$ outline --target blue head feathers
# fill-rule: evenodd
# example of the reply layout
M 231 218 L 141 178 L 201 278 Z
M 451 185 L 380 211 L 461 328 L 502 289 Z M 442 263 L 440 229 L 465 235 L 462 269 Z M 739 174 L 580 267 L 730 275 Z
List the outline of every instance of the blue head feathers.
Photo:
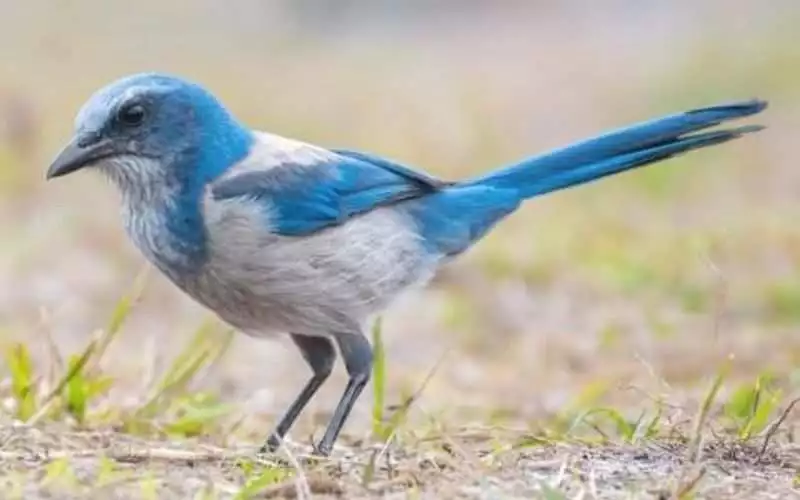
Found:
M 212 94 L 197 84 L 171 76 L 153 73 L 145 73 L 122 78 L 97 91 L 81 109 L 76 118 L 72 154 L 64 161 L 54 164 L 48 173 L 48 177 L 55 177 L 115 157 L 134 156 L 140 158 L 154 160 L 167 169 L 164 174 L 181 177 L 198 176 L 197 181 L 207 181 L 217 176 L 229 165 L 238 161 L 245 156 L 252 141 L 252 133 L 239 123 Z M 129 176 L 108 171 L 113 178 L 124 181 L 133 179 Z

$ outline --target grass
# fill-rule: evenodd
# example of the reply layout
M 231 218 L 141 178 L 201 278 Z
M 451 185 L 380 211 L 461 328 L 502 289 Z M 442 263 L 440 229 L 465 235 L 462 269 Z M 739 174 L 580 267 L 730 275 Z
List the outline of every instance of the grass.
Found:
M 775 27 L 753 18 L 744 35 L 723 15 L 704 21 L 702 32 L 663 56 L 641 30 L 625 35 L 634 23 L 619 23 L 607 39 L 570 29 L 570 41 L 526 25 L 519 49 L 498 45 L 488 57 L 476 42 L 464 63 L 464 39 L 428 43 L 427 34 L 350 52 L 331 41 L 319 49 L 264 46 L 231 32 L 223 39 L 241 50 L 190 58 L 185 41 L 176 51 L 157 45 L 161 64 L 205 78 L 250 122 L 290 135 L 374 151 L 455 179 L 628 121 L 755 93 L 771 99 L 767 131 L 739 143 L 531 202 L 438 278 L 432 287 L 389 312 L 370 331 L 375 360 L 372 380 L 329 460 L 310 457 L 310 440 L 319 437 L 345 381 L 341 365 L 302 417 L 284 449 L 269 458 L 253 453 L 309 373 L 292 346 L 246 338 L 217 323 L 148 269 L 131 276 L 142 260 L 124 244 L 111 195 L 87 190 L 88 178 L 43 187 L 33 159 L 0 136 L 0 238 L 0 419 L 0 490 L 5 498 L 496 498 L 594 499 L 792 498 L 800 488 L 797 401 L 799 388 L 800 246 L 790 124 L 800 95 L 789 64 L 798 49 L 788 41 L 795 17 L 788 15 Z M 14 75 L 35 74 L 22 88 L 42 114 L 38 156 L 50 156 L 66 134 L 67 123 L 84 92 L 122 67 L 138 70 L 149 44 L 127 48 L 86 39 L 74 28 L 63 44 L 81 52 L 82 71 L 74 57 L 42 58 L 40 44 L 14 43 Z M 82 76 L 52 93 L 53 74 Z M 233 63 L 248 69 L 248 79 L 224 76 Z M 558 21 L 542 11 L 529 22 Z M 640 50 L 620 51 L 637 39 Z
M 31 473 L 38 476 L 37 491 L 82 496 L 114 491 L 134 498 L 160 498 L 190 477 L 194 484 L 179 489 L 195 498 L 223 498 L 246 499 L 288 495 L 301 497 L 323 494 L 363 497 L 400 490 L 410 494 L 444 477 L 501 477 L 512 462 L 544 478 L 525 489 L 538 498 L 578 499 L 620 480 L 623 487 L 631 478 L 606 479 L 609 453 L 618 455 L 617 460 L 644 460 L 643 469 L 639 471 L 663 498 L 693 499 L 698 491 L 711 491 L 720 474 L 708 472 L 713 466 L 733 477 L 746 470 L 756 483 L 774 481 L 788 489 L 794 473 L 784 467 L 796 459 L 787 451 L 781 451 L 787 429 L 781 429 L 795 404 L 783 395 L 773 374 L 761 373 L 754 381 L 731 384 L 734 357 L 725 359 L 700 400 L 693 419 L 687 418 L 687 407 L 676 407 L 654 397 L 652 406 L 632 415 L 629 409 L 601 403 L 614 388 L 597 382 L 586 387 L 558 414 L 520 428 L 504 428 L 502 415 L 492 426 L 453 428 L 433 415 L 427 424 L 409 423 L 408 415 L 442 365 L 443 358 L 433 366 L 416 391 L 391 408 L 387 404 L 387 379 L 391 378 L 380 319 L 371 331 L 376 360 L 373 370 L 372 433 L 358 444 L 340 445 L 333 461 L 311 458 L 308 446 L 289 445 L 286 457 L 258 458 L 253 450 L 209 444 L 208 439 L 226 443 L 226 420 L 235 410 L 234 405 L 221 404 L 216 395 L 192 389 L 192 380 L 221 360 L 231 343 L 230 331 L 214 337 L 214 328 L 204 323 L 156 380 L 143 400 L 131 408 L 109 408 L 102 399 L 114 389 L 114 380 L 103 372 L 101 355 L 109 346 L 107 339 L 120 331 L 143 289 L 141 279 L 132 293 L 118 303 L 108 327 L 69 359 L 47 391 L 47 380 L 24 344 L 14 343 L 6 352 L 16 430 L 3 439 L 0 462 L 5 464 L 4 489 L 12 499 L 30 494 Z M 58 449 L 49 450 L 48 441 L 59 440 Z M 64 431 L 64 422 L 78 431 Z

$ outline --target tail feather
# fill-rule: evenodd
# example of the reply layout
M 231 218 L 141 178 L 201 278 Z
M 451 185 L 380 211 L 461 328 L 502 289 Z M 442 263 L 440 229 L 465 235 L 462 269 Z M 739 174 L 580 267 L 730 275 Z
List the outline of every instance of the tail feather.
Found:
M 634 125 L 539 156 L 525 160 L 517 164 L 468 181 L 466 185 L 481 185 L 504 189 L 515 189 L 523 199 L 589 182 L 607 176 L 676 156 L 689 151 L 725 142 L 762 129 L 760 125 L 692 134 L 697 131 L 718 125 L 726 121 L 759 113 L 768 106 L 765 101 L 753 100 L 739 103 L 702 108 Z
M 490 231 L 497 222 L 515 210 L 524 199 L 584 183 L 624 171 L 670 158 L 692 150 L 726 142 L 764 128 L 756 125 L 720 130 L 698 132 L 728 120 L 755 114 L 766 108 L 764 101 L 750 101 L 734 104 L 703 108 L 635 125 L 549 153 L 462 183 L 458 183 L 407 203 L 404 207 L 418 225 L 422 241 L 435 252 L 451 256 L 464 251 Z

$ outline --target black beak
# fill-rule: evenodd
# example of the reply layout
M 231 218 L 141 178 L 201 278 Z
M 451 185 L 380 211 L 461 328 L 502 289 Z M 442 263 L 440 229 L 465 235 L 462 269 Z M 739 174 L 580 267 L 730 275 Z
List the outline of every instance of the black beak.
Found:
M 53 178 L 62 176 L 79 170 L 101 159 L 113 155 L 113 150 L 109 141 L 94 137 L 75 137 L 70 143 L 66 145 L 53 161 L 47 171 L 46 177 L 48 180 Z

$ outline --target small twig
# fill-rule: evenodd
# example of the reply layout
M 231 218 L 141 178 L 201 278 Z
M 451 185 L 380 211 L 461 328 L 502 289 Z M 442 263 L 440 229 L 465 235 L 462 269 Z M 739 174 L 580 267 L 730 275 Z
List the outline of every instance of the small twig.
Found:
M 535 461 L 531 460 L 526 460 L 525 467 L 525 471 L 551 471 L 560 470 L 564 465 L 564 459 L 550 459 L 542 460 Z
M 341 495 L 343 492 L 342 487 L 334 481 L 328 478 L 315 477 L 305 484 L 309 497 L 303 497 L 297 496 L 301 488 L 298 484 L 300 479 L 290 480 L 261 489 L 258 494 L 259 498 L 311 498 L 311 494 L 330 495 Z
M 718 345 L 720 340 L 720 336 L 728 297 L 728 281 L 724 273 L 716 261 L 713 255 L 715 248 L 711 248 L 709 253 L 705 254 L 706 262 L 714 277 L 714 296 L 712 316 L 712 331 L 714 343 Z
M 311 499 L 311 490 L 306 476 L 300 464 L 293 453 L 292 453 L 287 446 L 282 446 L 281 449 L 290 465 L 295 469 L 295 473 L 294 488 L 298 499 Z
M 721 464 L 717 462 L 712 464 L 713 466 L 722 472 L 727 476 L 733 476 L 732 472 L 725 467 Z
M 36 330 L 40 330 L 46 342 L 50 358 L 52 362 L 50 366 L 50 372 L 48 377 L 49 381 L 55 378 L 55 373 L 63 371 L 64 367 L 64 361 L 60 351 L 53 337 L 51 329 L 51 316 L 45 308 L 40 308 L 40 318 L 39 322 L 36 326 Z
M 66 451 L 32 451 L 22 452 L 0 451 L 0 460 L 31 460 L 50 461 L 59 459 L 104 457 L 122 463 L 137 463 L 151 461 L 180 462 L 194 463 L 201 462 L 217 462 L 247 458 L 252 458 L 252 452 L 241 452 L 209 451 L 200 452 L 194 451 L 163 448 L 154 448 L 150 449 L 130 449 L 124 450 L 116 449 L 89 449 Z
M 678 484 L 676 490 L 673 494 L 672 498 L 677 499 L 681 499 L 685 497 L 693 491 L 697 486 L 700 480 L 704 477 L 706 473 L 706 467 L 702 467 L 697 470 L 695 475 L 687 482 L 683 482 Z
M 486 470 L 487 466 L 486 462 L 481 461 L 481 459 L 474 455 L 474 454 L 458 444 L 454 439 L 445 432 L 442 432 L 442 438 L 443 444 L 449 447 L 453 454 L 457 453 L 459 457 L 477 469 L 481 469 Z
M 652 364 L 648 361 L 637 351 L 633 353 L 635 359 L 643 366 L 650 376 L 669 391 L 672 391 L 672 387 L 663 377 L 658 374 Z M 642 389 L 640 389 L 643 393 L 648 394 Z M 638 389 L 640 388 L 635 387 L 634 388 Z M 647 395 L 652 398 L 649 394 Z
M 243 411 L 236 411 L 239 413 L 238 417 L 230 424 L 224 429 L 220 433 L 219 438 L 221 443 L 227 443 L 228 441 L 233 435 L 236 432 L 243 426 L 247 419 L 249 415 Z
M 566 456 L 562 462 L 557 475 L 552 481 L 550 485 L 553 488 L 559 488 L 563 482 L 567 472 L 568 468 L 571 467 L 570 461 L 572 457 Z
M 451 351 L 453 347 L 452 345 L 445 349 L 431 368 L 417 390 L 406 399 L 395 412 L 393 416 L 404 412 L 407 414 L 411 407 L 420 397 L 434 376 L 439 370 L 443 364 L 447 356 Z M 399 424 L 392 429 L 390 434 L 385 441 L 380 451 L 376 457 L 376 463 L 386 453 L 400 426 Z
M 792 400 L 779 417 L 770 425 L 765 434 L 765 436 L 756 461 L 757 463 L 761 461 L 767 450 L 769 444 L 781 426 L 786 420 L 796 404 L 800 401 L 800 397 L 799 397 Z
M 155 335 L 150 335 L 145 338 L 145 342 L 143 349 L 145 355 L 142 359 L 149 359 L 151 363 L 147 363 L 142 379 L 143 381 L 141 393 L 146 394 L 149 390 L 156 382 L 158 369 L 161 359 L 160 352 Z
M 600 496 L 598 491 L 597 484 L 595 468 L 592 466 L 589 471 L 588 486 L 589 492 L 594 500 L 599 500 Z
M 374 493 L 385 493 L 397 487 L 409 488 L 418 485 L 417 480 L 413 477 L 405 474 L 394 478 L 382 481 L 373 482 L 367 486 L 367 490 Z
M 211 373 L 222 363 L 226 355 L 229 351 L 234 341 L 237 337 L 235 329 L 226 328 L 225 331 L 219 334 L 225 338 L 219 342 L 217 351 L 213 355 L 205 369 L 205 373 Z
M 152 266 L 147 263 L 143 263 L 134 278 L 130 291 L 123 297 L 122 301 L 127 301 L 130 307 L 137 305 L 141 300 L 146 288 L 148 284 L 149 277 L 152 271 Z M 103 329 L 100 334 L 96 351 L 86 370 L 90 372 L 98 367 L 105 353 L 121 329 L 121 324 L 109 326 L 114 331 L 107 329 Z

